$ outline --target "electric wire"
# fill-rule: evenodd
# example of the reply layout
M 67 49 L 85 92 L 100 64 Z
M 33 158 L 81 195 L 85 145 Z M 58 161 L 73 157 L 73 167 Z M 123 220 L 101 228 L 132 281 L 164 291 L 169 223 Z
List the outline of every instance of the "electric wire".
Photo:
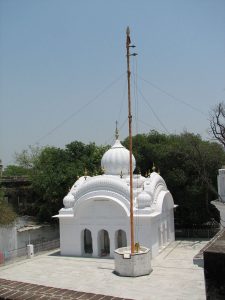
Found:
M 164 132 L 162 130 L 154 128 L 153 125 L 151 125 L 148 123 L 142 120 L 138 119 L 137 118 L 137 122 L 142 124 L 149 128 L 150 131 L 155 130 L 155 131 Z M 135 114 L 133 117 L 136 118 Z
M 120 120 L 122 111 L 125 101 L 126 90 L 126 86 L 127 82 L 126 81 L 126 77 L 124 83 L 123 93 L 121 101 L 119 111 L 117 120 L 119 124 L 120 122 Z
M 139 88 L 138 91 L 140 95 L 141 95 L 146 104 L 150 109 L 153 114 L 158 121 L 167 133 L 170 134 L 170 133 L 164 124 L 158 116 L 148 101 L 140 90 Z
M 153 83 L 148 80 L 144 79 L 144 78 L 139 76 L 140 79 L 145 82 L 152 86 L 152 87 L 156 89 L 162 93 L 166 95 L 172 99 L 176 101 L 185 105 L 193 110 L 197 111 L 198 112 L 203 115 L 208 117 L 208 115 L 198 108 L 190 104 L 185 101 L 180 99 L 177 97 L 176 97 L 170 93 Z
M 125 73 L 123 73 L 115 79 L 98 93 L 96 96 L 91 99 L 86 103 L 80 107 L 61 122 L 51 130 L 37 140 L 35 144 L 39 144 L 38 143 L 52 134 L 60 128 L 71 119 L 77 115 L 91 104 L 95 102 L 97 100 L 109 89 L 114 85 L 123 77 Z

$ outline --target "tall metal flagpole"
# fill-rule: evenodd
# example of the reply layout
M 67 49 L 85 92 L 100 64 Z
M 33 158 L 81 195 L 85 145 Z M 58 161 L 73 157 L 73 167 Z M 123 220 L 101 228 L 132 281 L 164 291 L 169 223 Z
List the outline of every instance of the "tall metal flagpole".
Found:
M 136 55 L 136 53 L 132 54 L 130 54 L 130 47 L 136 47 L 132 45 L 129 44 L 131 44 L 130 35 L 130 31 L 129 27 L 127 27 L 126 34 L 126 47 L 127 55 L 126 53 L 127 59 L 127 71 L 128 91 L 128 110 L 129 130 L 129 144 L 130 166 L 130 228 L 131 248 L 131 254 L 133 254 L 135 250 L 134 239 L 134 231 L 133 210 L 133 177 L 132 158 L 132 124 L 131 103 L 130 82 L 131 71 L 130 73 L 130 56 L 132 55 Z
M 138 277 L 136 276 L 148 275 L 152 271 L 151 264 L 151 260 L 150 249 L 143 246 L 141 247 L 141 251 L 138 251 L 138 249 L 135 249 L 134 238 L 134 227 L 133 204 L 133 179 L 132 156 L 132 123 L 131 104 L 130 81 L 131 74 L 130 69 L 130 56 L 135 56 L 138 54 L 134 53 L 130 54 L 130 48 L 136 47 L 131 44 L 129 27 L 127 27 L 126 34 L 126 45 L 127 67 L 128 94 L 128 109 L 129 131 L 129 156 L 130 178 L 130 237 L 131 251 L 127 252 L 127 248 L 123 247 L 115 250 L 115 273 L 121 276 Z M 126 259 L 129 257 L 131 259 Z

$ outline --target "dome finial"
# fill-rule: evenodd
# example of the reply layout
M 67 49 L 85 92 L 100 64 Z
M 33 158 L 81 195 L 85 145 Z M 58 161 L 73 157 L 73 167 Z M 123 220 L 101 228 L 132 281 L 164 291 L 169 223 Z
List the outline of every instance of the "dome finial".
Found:
M 119 137 L 118 125 L 118 121 L 116 121 L 116 124 L 115 137 L 117 141 Z
M 103 165 L 101 168 L 102 176 L 105 172 L 104 166 Z
M 154 162 L 153 163 L 152 171 L 155 172 L 156 168 Z
M 88 173 L 86 168 L 85 167 L 84 175 L 85 181 L 87 179 L 87 175 Z

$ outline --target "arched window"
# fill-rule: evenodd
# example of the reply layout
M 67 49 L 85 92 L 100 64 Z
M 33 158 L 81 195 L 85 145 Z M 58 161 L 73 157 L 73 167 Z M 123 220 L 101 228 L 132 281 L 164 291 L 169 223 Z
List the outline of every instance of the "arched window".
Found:
M 98 237 L 98 250 L 99 256 L 106 256 L 110 254 L 110 244 L 109 235 L 107 231 L 105 230 L 101 230 L 100 232 L 99 230 Z
M 116 249 L 119 248 L 128 246 L 127 245 L 127 243 L 126 232 L 120 229 L 121 230 L 116 231 L 115 236 L 115 243 Z
M 90 230 L 86 229 L 84 231 L 84 253 L 87 254 L 91 254 L 93 253 L 92 240 L 92 235 Z

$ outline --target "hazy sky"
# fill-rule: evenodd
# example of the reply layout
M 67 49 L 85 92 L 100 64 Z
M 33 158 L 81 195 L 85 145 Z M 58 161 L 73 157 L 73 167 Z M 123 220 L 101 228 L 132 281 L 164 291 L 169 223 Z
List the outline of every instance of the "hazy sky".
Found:
M 225 0 L 219 0 L 107 0 L 0 0 L 0 157 L 5 165 L 14 163 L 14 153 L 26 148 L 30 145 L 52 145 L 62 147 L 75 140 L 100 144 L 111 143 L 115 128 L 115 121 L 118 120 L 120 128 L 127 118 L 125 36 L 126 25 L 130 25 L 132 42 L 136 45 L 137 58 L 131 58 L 133 97 L 134 133 L 143 133 L 155 128 L 160 132 L 179 133 L 185 130 L 201 134 L 204 138 L 208 138 L 207 134 L 209 114 L 210 109 L 225 98 Z M 121 140 L 127 136 L 128 131 L 125 123 L 121 130 Z

